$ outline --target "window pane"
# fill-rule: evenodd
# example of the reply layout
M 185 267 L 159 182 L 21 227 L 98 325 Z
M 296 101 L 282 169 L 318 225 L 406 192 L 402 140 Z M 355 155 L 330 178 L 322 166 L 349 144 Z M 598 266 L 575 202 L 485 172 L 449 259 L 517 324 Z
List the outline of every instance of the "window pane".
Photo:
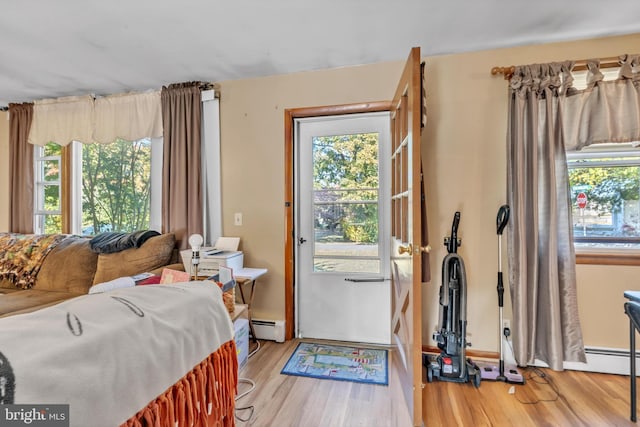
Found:
M 55 181 L 59 181 L 60 177 L 60 164 L 58 160 L 44 160 L 43 163 L 44 170 L 43 175 L 44 180 L 50 182 Z
M 43 157 L 52 156 L 60 156 L 62 152 L 62 146 L 52 142 L 46 144 L 43 148 L 44 148 L 43 153 Z
M 58 184 L 45 185 L 37 186 L 42 189 L 44 196 L 43 198 L 39 200 L 40 205 L 36 208 L 40 211 L 54 212 L 58 212 L 61 210 L 60 199 L 60 188 Z
M 53 234 L 57 234 L 62 232 L 62 226 L 61 215 L 36 215 L 36 227 L 35 229 L 36 233 Z
M 148 228 L 150 211 L 150 189 L 151 143 L 149 139 L 132 142 L 121 140 L 111 144 L 94 144 L 82 146 L 83 201 L 82 226 L 82 234 L 91 235 L 107 231 L 116 231 L 129 232 Z
M 610 241 L 614 239 L 620 240 L 640 238 L 640 168 L 636 166 L 605 166 L 601 167 L 577 167 L 569 170 L 569 176 L 571 188 L 574 235 L 576 241 L 604 239 Z M 587 199 L 585 208 L 578 207 L 577 195 L 583 192 Z
M 311 140 L 313 144 L 314 258 L 314 271 L 351 272 L 365 272 L 376 273 L 380 272 L 378 229 L 378 141 L 379 135 L 375 133 L 315 137 Z
M 314 257 L 314 272 L 330 272 L 353 273 L 380 273 L 380 260 L 362 259 L 338 259 L 332 258 Z

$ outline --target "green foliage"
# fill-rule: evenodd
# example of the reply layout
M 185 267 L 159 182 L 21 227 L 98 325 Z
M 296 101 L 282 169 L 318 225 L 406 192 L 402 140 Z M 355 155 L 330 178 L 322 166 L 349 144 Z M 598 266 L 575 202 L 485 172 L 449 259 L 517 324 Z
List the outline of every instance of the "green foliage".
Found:
M 596 210 L 601 213 L 616 212 L 620 210 L 622 205 L 625 200 L 638 200 L 640 188 L 639 189 L 640 168 L 633 166 L 626 167 L 588 167 L 569 169 L 569 181 L 572 188 L 576 186 L 581 190 L 572 192 L 572 201 L 575 205 L 577 194 L 582 191 L 587 195 L 589 207 Z
M 57 234 L 62 232 L 62 223 L 60 215 L 46 215 L 44 218 L 44 234 Z
M 129 232 L 149 228 L 150 192 L 150 169 L 151 147 L 149 140 L 131 141 L 119 140 L 110 144 L 92 144 L 83 146 L 83 171 L 82 175 L 83 193 L 83 229 L 87 228 L 91 234 L 97 234 L 102 231 L 116 231 Z
M 361 134 L 315 137 L 313 141 L 314 190 L 316 195 L 315 201 L 325 203 L 316 212 L 315 224 L 317 228 L 341 233 L 346 241 L 369 243 L 378 241 L 378 220 L 376 203 L 352 203 L 364 201 L 377 201 L 379 180 L 378 167 L 378 133 L 373 133 Z

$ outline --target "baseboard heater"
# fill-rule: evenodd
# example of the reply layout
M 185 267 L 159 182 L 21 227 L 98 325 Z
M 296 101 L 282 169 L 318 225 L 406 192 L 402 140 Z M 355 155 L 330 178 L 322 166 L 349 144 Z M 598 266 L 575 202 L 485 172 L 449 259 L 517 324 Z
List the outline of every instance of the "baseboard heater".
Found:
M 255 332 L 257 339 L 265 340 L 269 340 L 279 342 L 285 342 L 285 322 L 281 320 L 275 320 L 252 319 L 253 328 Z
M 585 352 L 588 363 L 574 362 L 564 362 L 564 369 L 625 375 L 629 375 L 630 371 L 629 359 L 630 355 L 629 350 L 625 349 L 590 347 L 585 347 Z M 636 358 L 636 362 L 637 372 L 640 372 L 638 361 L 640 358 L 640 352 Z M 536 361 L 536 365 L 545 366 L 543 362 Z

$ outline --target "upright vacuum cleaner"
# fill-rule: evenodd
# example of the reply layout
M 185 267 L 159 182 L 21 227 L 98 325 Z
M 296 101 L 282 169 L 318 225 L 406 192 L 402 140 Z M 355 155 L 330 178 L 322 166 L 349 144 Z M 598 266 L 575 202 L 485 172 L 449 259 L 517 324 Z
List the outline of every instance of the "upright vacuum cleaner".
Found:
M 439 300 L 440 304 L 439 313 L 439 328 L 433 337 L 441 351 L 438 356 L 430 358 L 425 355 L 423 361 L 427 368 L 427 380 L 430 384 L 435 378 L 445 381 L 458 382 L 472 382 L 476 388 L 480 386 L 481 376 L 479 369 L 471 360 L 466 358 L 466 347 L 471 344 L 466 342 L 466 330 L 467 322 L 466 315 L 467 293 L 467 284 L 463 259 L 457 253 L 457 249 L 461 244 L 461 240 L 457 236 L 457 231 L 460 220 L 460 212 L 456 212 L 454 216 L 450 238 L 444 238 L 448 253 L 443 260 L 442 271 L 442 284 L 440 288 Z
M 483 379 L 488 380 L 502 381 L 514 384 L 525 384 L 525 379 L 515 366 L 505 368 L 504 357 L 504 339 L 508 338 L 510 334 L 510 330 L 503 326 L 504 285 L 503 284 L 502 261 L 502 235 L 505 228 L 508 223 L 510 215 L 510 206 L 504 205 L 499 208 L 496 221 L 496 226 L 498 238 L 498 265 L 497 288 L 498 297 L 499 317 L 500 358 L 498 367 L 492 364 L 479 362 L 481 374 Z

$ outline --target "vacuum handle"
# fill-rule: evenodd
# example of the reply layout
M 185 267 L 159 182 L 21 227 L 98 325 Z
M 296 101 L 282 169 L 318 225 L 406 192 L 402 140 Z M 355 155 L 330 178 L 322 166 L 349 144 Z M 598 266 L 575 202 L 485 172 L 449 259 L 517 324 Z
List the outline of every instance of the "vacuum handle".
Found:
M 457 237 L 457 232 L 460 220 L 461 213 L 458 211 L 456 212 L 455 212 L 453 221 L 452 226 L 451 236 L 452 238 Z
M 444 241 L 447 247 L 448 253 L 456 253 L 457 249 L 460 245 L 457 236 L 457 232 L 460 220 L 461 213 L 458 210 L 454 215 L 450 237 Z
M 501 271 L 498 274 L 497 286 L 498 300 L 499 306 L 501 309 L 504 305 L 504 294 L 503 275 Z
M 502 235 L 503 231 L 507 224 L 509 220 L 510 213 L 510 209 L 509 205 L 504 205 L 499 208 L 496 221 L 497 231 L 497 235 Z

